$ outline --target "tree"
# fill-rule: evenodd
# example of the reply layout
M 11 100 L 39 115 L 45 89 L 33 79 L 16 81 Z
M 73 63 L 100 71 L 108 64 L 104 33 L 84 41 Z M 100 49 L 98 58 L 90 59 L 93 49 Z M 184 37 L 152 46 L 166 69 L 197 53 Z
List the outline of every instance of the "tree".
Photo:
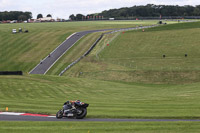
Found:
M 23 15 L 20 15 L 18 18 L 19 21 L 23 21 L 28 20 L 27 16 Z
M 199 16 L 200 14 L 200 5 L 197 5 L 194 10 L 193 13 L 195 16 Z
M 189 5 L 185 5 L 187 6 L 184 6 L 188 15 L 189 16 L 193 16 L 195 14 L 193 14 L 195 7 Z
M 199 8 L 195 8 L 193 12 L 193 13 L 195 16 L 199 16 L 200 14 L 200 9 Z
M 79 21 L 83 19 L 84 15 L 80 14 L 77 14 L 76 16 L 76 20 L 80 20 Z
M 75 14 L 73 14 L 68 17 L 72 20 L 75 20 L 76 18 L 74 15 Z
M 47 17 L 52 17 L 52 15 L 50 14 L 48 14 Z
M 128 8 L 113 9 L 102 11 L 104 12 L 99 13 L 100 16 L 104 16 L 106 18 L 111 18 L 113 17 L 117 19 L 129 17 L 156 17 L 160 16 L 161 13 L 163 17 L 164 16 L 186 16 L 184 15 L 192 16 L 196 15 L 199 16 L 200 14 L 200 6 L 196 6 L 196 7 L 188 5 L 184 6 L 172 5 L 160 5 L 148 4 L 145 6 L 135 6 Z
M 23 21 L 29 19 L 33 18 L 32 17 L 32 13 L 30 12 L 15 11 L 9 11 L 11 12 L 4 11 L 6 12 L 0 12 L 0 21 L 5 20 L 19 20 Z
M 42 14 L 38 14 L 37 17 L 37 19 L 42 18 L 43 18 L 43 15 Z
M 33 18 L 32 17 L 32 13 L 30 12 L 24 12 L 24 15 L 29 19 Z

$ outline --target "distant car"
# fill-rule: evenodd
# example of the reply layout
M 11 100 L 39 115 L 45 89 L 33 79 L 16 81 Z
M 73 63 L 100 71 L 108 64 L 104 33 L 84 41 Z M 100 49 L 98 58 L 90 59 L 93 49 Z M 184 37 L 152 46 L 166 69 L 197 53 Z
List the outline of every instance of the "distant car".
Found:
M 28 33 L 29 32 L 26 28 L 24 31 L 24 33 Z
M 22 28 L 19 28 L 19 33 L 23 32 L 22 31 Z
M 16 29 L 12 29 L 12 33 L 14 34 L 18 32 L 17 31 Z

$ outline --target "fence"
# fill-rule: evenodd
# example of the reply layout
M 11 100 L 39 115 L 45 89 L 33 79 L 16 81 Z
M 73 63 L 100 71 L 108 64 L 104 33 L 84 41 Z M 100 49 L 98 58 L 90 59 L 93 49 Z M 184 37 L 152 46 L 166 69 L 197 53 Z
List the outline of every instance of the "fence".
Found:
M 86 53 L 76 60 L 66 67 L 59 75 L 60 76 L 62 76 L 64 72 L 65 72 L 69 69 L 74 65 L 77 63 L 83 58 L 88 55 L 97 44 L 102 38 L 104 35 L 103 33 L 95 42 L 89 49 Z
M 23 72 L 21 71 L 0 71 L 0 75 L 23 75 Z

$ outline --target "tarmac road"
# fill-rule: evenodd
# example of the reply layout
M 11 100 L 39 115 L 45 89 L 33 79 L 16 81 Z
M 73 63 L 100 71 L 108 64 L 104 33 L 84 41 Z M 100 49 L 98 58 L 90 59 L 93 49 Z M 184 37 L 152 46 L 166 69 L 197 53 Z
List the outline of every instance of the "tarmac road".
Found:
M 155 25 L 151 26 L 147 26 L 139 27 L 130 28 L 116 29 L 110 29 L 96 30 L 84 31 L 75 33 L 70 36 L 61 44 L 52 52 L 46 58 L 41 61 L 40 62 L 36 67 L 29 72 L 29 74 L 46 74 L 51 67 L 59 60 L 62 56 L 63 55 L 78 41 L 83 37 L 88 34 L 91 33 L 97 32 L 106 31 L 112 30 L 112 32 L 108 32 L 107 34 L 111 34 L 115 32 L 117 32 L 131 30 L 146 28 L 149 28 L 157 26 Z
M 61 56 L 62 58 L 62 55 L 66 53 L 74 44 L 84 36 L 90 33 L 104 31 L 110 30 L 108 29 L 106 30 L 96 30 L 86 31 L 75 33 L 73 34 L 69 37 L 60 45 L 52 52 L 50 53 L 50 57 L 49 55 L 38 64 L 33 70 L 28 73 L 30 74 L 46 74 L 46 73 L 56 62 Z
M 54 117 L 45 117 L 29 116 L 23 116 L 7 115 L 0 115 L 0 121 L 70 121 L 85 122 L 83 121 L 92 122 L 169 122 L 186 121 L 193 121 L 200 122 L 200 119 L 195 120 L 189 119 L 113 119 L 93 118 L 77 119 L 70 119 L 68 118 L 58 119 Z

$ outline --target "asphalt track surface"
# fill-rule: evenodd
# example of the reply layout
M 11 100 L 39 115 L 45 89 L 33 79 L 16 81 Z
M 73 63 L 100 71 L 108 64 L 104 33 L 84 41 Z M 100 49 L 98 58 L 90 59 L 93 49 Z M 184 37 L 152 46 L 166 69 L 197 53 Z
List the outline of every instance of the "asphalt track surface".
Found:
M 77 119 L 72 119 L 66 118 L 58 119 L 54 117 L 45 117 L 29 116 L 23 116 L 7 115 L 0 115 L 0 121 L 55 121 L 59 122 L 60 121 L 83 122 L 177 122 L 181 121 L 181 122 L 185 121 L 196 122 L 200 122 L 200 119 L 196 120 L 190 119 L 112 119 L 94 118 Z
M 114 29 L 110 29 L 96 30 L 84 31 L 75 33 L 70 36 L 61 44 L 52 52 L 44 59 L 40 61 L 40 63 L 33 69 L 28 73 L 31 74 L 46 74 L 51 67 L 68 51 L 71 47 L 83 37 L 88 34 L 91 33 L 97 32 L 110 31 L 112 30 L 112 32 L 108 32 L 107 34 L 111 34 L 117 32 L 131 30 L 133 30 L 147 28 L 155 27 L 157 25 L 152 25 L 154 26 L 148 26 L 138 27 L 130 28 Z
M 105 30 L 95 30 L 79 32 L 75 33 L 70 36 L 60 45 L 52 52 L 50 53 L 50 57 L 49 55 L 38 64 L 33 70 L 28 73 L 33 74 L 46 74 L 46 73 L 56 62 L 61 56 L 62 58 L 62 55 L 66 53 L 73 45 L 83 37 L 88 34 L 91 33 L 105 31 L 107 31 L 111 29 L 107 29 Z

